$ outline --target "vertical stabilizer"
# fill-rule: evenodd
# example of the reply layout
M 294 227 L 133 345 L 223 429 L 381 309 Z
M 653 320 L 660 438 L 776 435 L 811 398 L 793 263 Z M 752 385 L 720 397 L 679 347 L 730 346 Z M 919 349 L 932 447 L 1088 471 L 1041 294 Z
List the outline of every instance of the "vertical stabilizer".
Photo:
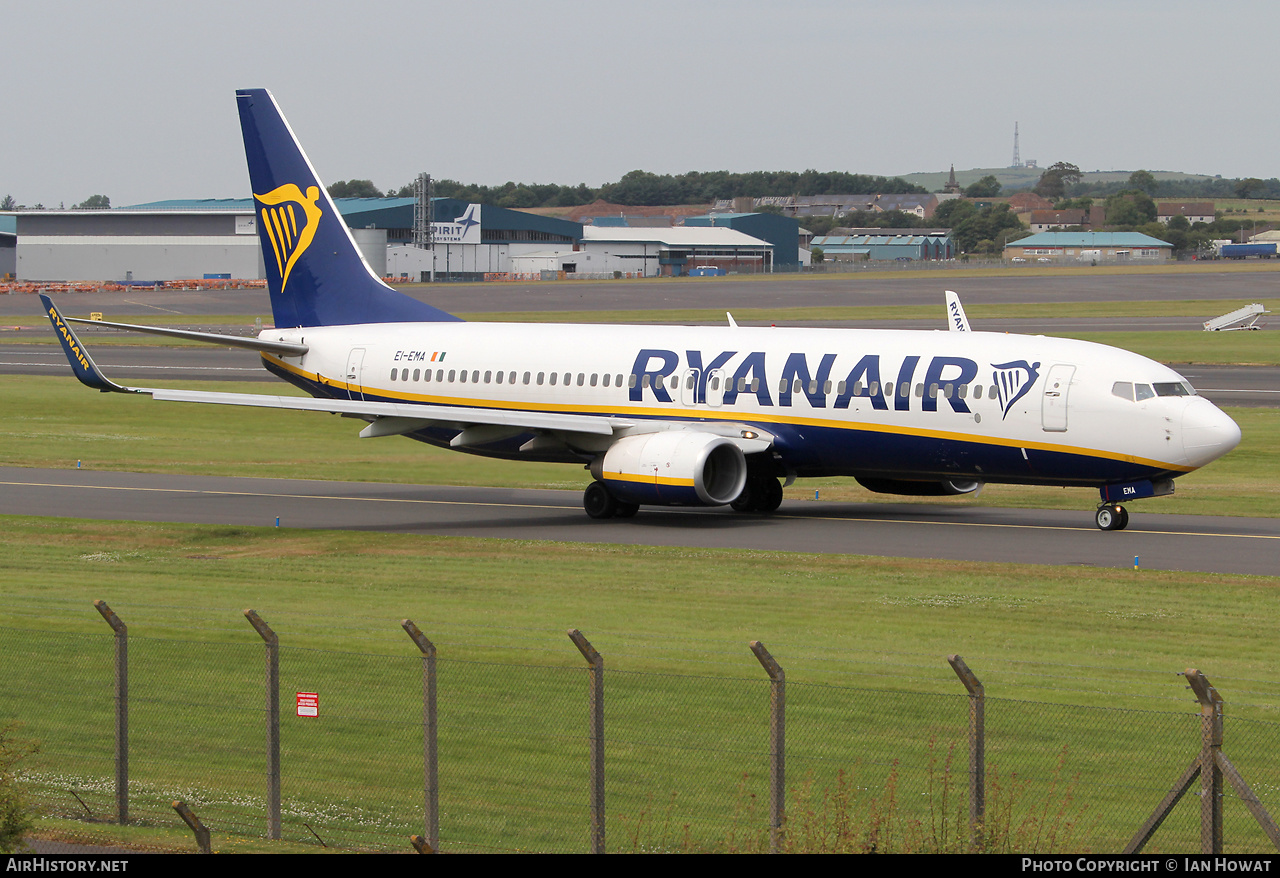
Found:
M 268 90 L 262 89 L 237 90 L 237 101 L 274 319 L 278 327 L 313 326 L 387 322 L 456 321 L 456 317 L 393 290 L 374 275 L 355 244 L 346 225 Z
M 949 330 L 954 331 L 969 332 L 971 329 L 957 293 L 947 290 L 945 296 L 948 318 Z

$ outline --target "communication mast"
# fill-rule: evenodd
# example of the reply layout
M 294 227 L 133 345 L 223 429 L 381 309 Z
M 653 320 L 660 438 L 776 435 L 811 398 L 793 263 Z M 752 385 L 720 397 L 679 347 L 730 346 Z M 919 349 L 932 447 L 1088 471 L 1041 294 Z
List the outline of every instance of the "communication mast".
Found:
M 427 173 L 420 173 L 415 180 L 414 187 L 415 204 L 414 213 L 413 244 L 415 248 L 431 251 L 431 261 L 430 280 L 434 283 L 434 241 L 432 219 L 432 179 Z
M 1017 168 L 1022 166 L 1020 157 L 1018 123 L 1015 121 L 1015 130 L 1012 162 L 1010 166 L 1012 168 Z

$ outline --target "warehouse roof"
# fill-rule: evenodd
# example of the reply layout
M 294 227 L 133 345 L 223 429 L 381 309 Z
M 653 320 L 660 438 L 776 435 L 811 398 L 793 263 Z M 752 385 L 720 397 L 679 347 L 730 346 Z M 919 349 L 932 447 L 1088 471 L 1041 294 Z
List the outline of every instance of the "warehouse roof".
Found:
M 1083 248 L 1106 247 L 1172 248 L 1171 244 L 1144 234 L 1133 232 L 1044 232 L 1009 242 L 1008 247 L 1079 247 Z
M 679 247 L 720 246 L 747 247 L 773 247 L 769 243 L 735 230 L 722 227 L 627 228 L 583 226 L 583 240 L 595 242 L 641 243 L 653 243 Z

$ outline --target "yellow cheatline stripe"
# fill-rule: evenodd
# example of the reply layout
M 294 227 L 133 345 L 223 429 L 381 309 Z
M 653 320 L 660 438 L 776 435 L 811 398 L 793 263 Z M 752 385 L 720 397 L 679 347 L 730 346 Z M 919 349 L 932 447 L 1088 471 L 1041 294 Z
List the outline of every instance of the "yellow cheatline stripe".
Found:
M 455 405 L 509 411 L 531 411 L 627 417 L 649 417 L 683 420 L 718 420 L 798 426 L 812 426 L 843 430 L 950 440 L 990 446 L 1046 451 L 1120 461 L 1156 468 L 1190 473 L 1197 468 L 1097 449 L 1088 449 L 1071 446 L 912 427 L 734 411 L 667 409 L 636 406 L 611 407 L 520 402 L 411 394 L 385 388 L 374 388 L 368 392 L 364 386 L 324 378 L 263 352 L 262 357 L 303 378 L 356 393 L 438 405 Z
M 651 484 L 681 487 L 694 487 L 695 483 L 693 479 L 686 479 L 670 477 L 661 477 L 654 474 L 625 473 L 621 472 L 605 472 L 601 474 L 606 481 L 621 481 L 645 484 Z

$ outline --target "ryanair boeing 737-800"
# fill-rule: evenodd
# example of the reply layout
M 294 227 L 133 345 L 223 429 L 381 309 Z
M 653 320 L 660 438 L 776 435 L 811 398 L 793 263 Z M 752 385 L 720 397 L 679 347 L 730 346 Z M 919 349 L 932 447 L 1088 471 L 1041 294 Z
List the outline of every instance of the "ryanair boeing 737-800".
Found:
M 272 407 L 337 413 L 367 422 L 360 437 L 406 436 L 426 443 L 499 458 L 579 463 L 594 475 L 583 505 L 592 518 L 634 515 L 640 505 L 728 505 L 740 512 L 770 512 L 782 502 L 783 479 L 848 475 L 873 491 L 912 496 L 971 493 L 986 482 L 1097 487 L 1102 495 L 1095 522 L 1104 530 L 1122 529 L 1129 520 L 1122 501 L 1172 493 L 1174 479 L 1228 453 L 1241 440 L 1238 426 L 1172 369 L 1131 352 L 1077 340 L 971 331 L 956 296 L 946 297 L 950 331 L 764 328 L 648 326 L 469 323 L 393 290 L 372 273 L 268 90 L 243 90 L 237 98 L 275 326 L 254 339 L 123 324 L 106 325 L 257 349 L 267 370 L 308 392 L 313 399 L 119 386 L 100 373 L 68 324 L 46 296 L 43 303 L 79 380 L 98 390 L 149 394 L 158 400 Z

